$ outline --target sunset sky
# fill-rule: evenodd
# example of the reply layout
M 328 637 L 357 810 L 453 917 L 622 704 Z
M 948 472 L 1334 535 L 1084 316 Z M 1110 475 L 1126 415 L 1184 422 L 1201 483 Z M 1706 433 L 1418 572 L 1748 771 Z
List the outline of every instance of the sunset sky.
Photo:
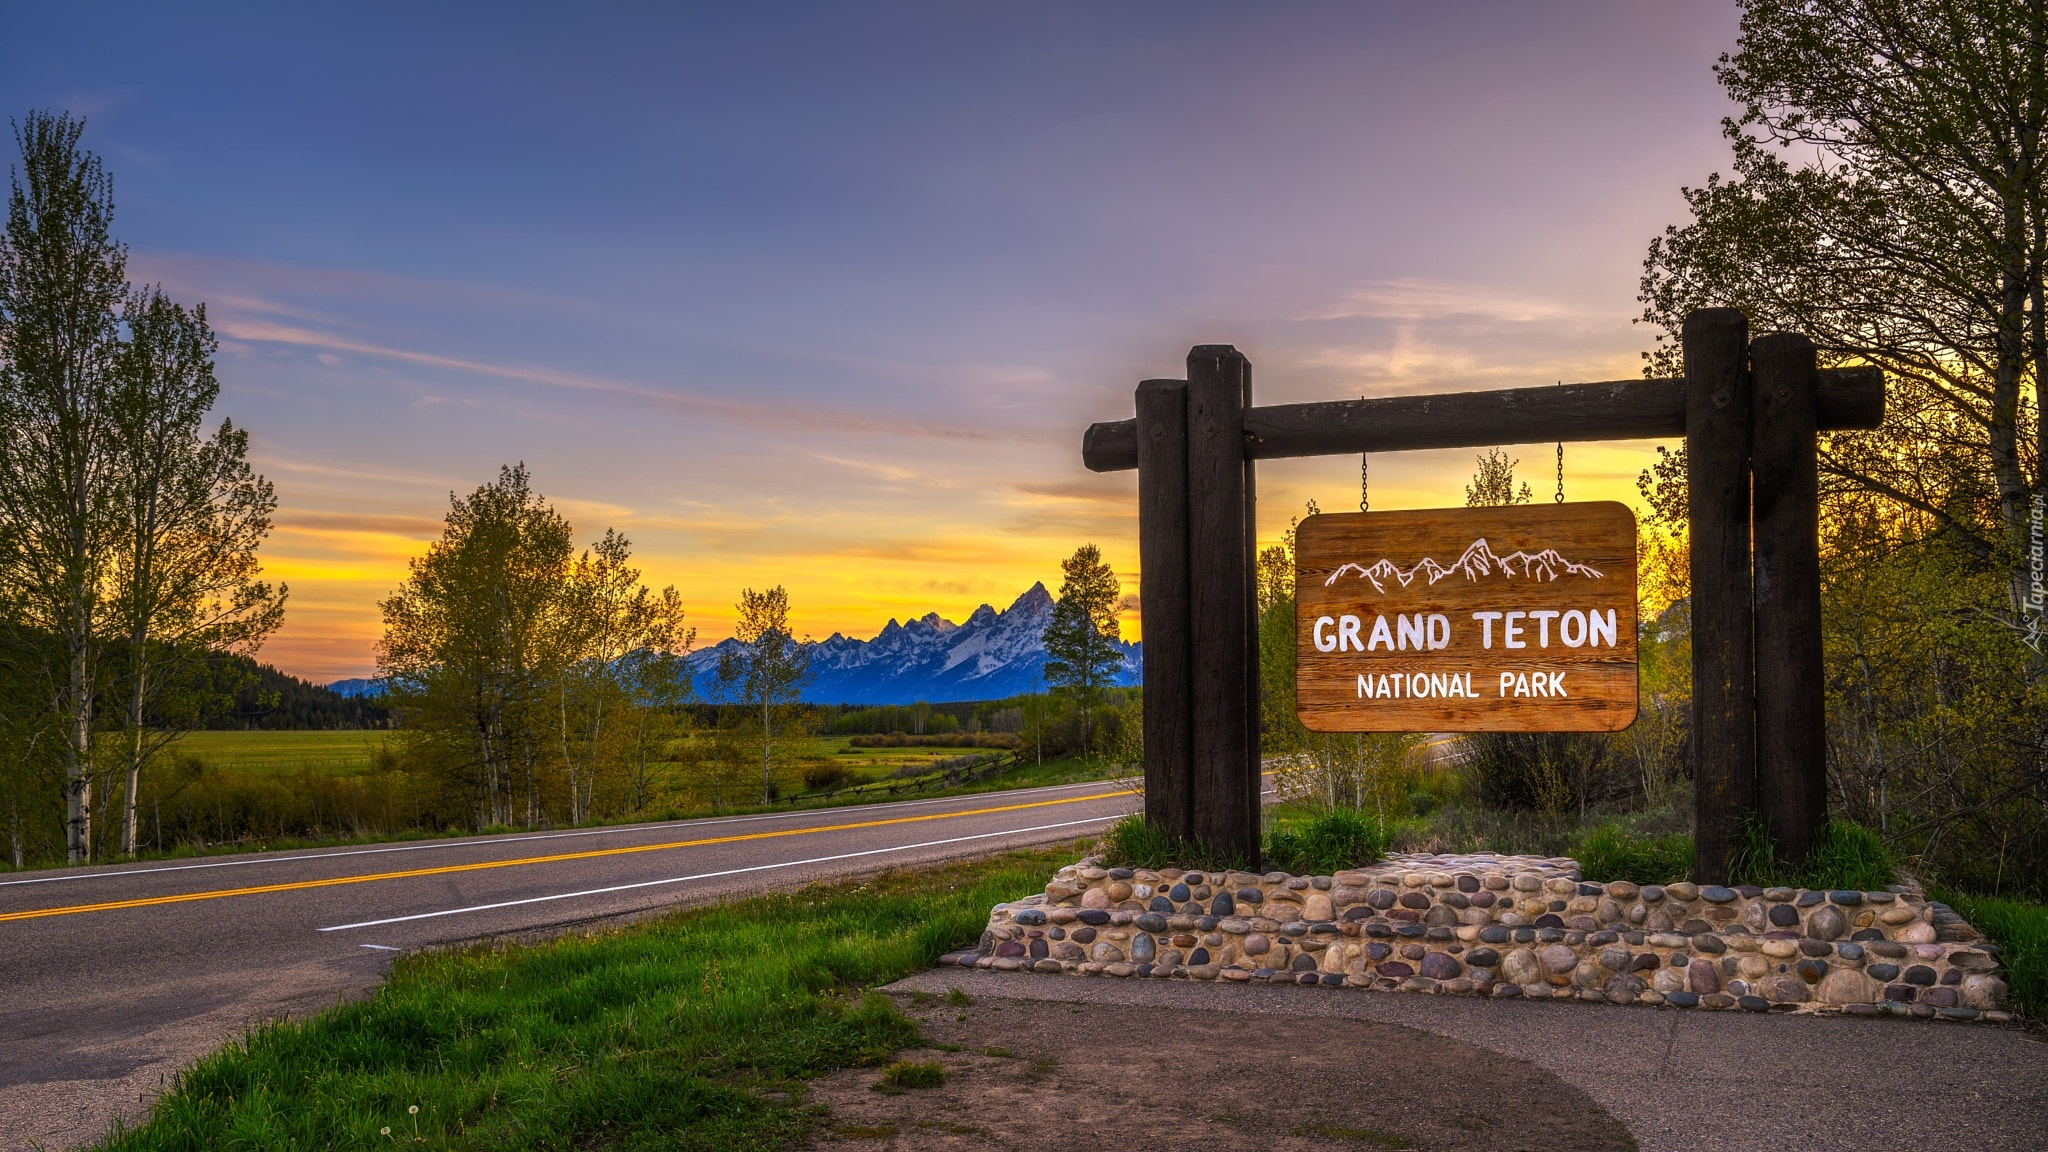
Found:
M 265 567 L 292 588 L 286 623 L 260 658 L 319 682 L 372 673 L 379 602 L 438 531 L 449 498 L 521 460 L 586 541 L 615 526 L 631 536 L 648 580 L 680 588 L 703 643 L 724 637 L 741 586 L 787 585 L 800 631 L 870 636 L 891 618 L 1003 605 L 1092 540 L 1136 593 L 1135 476 L 1086 473 L 1078 449 L 1087 423 L 1126 416 L 1139 378 L 1179 375 L 1190 344 L 1235 343 L 1252 358 L 1264 403 L 1636 376 L 1651 332 L 1630 322 L 1646 243 L 1684 210 L 1679 188 L 1727 166 L 1717 121 L 1732 111 L 1709 71 L 1736 34 L 1734 5 L 1716 3 L 593 5 L 245 5 L 196 16 L 162 6 L 12 5 L 0 46 L 0 111 L 72 110 L 110 169 L 132 276 L 207 307 L 222 340 L 220 413 L 246 428 L 281 501 Z M 1309 497 L 1331 511 L 1357 506 L 1356 457 L 1261 465 L 1261 536 L 1275 537 Z M 1375 508 L 1460 505 L 1472 451 L 1374 457 Z M 1648 444 L 1566 446 L 1567 496 L 1630 500 Z M 1550 497 L 1552 446 L 1510 446 L 1541 498 Z

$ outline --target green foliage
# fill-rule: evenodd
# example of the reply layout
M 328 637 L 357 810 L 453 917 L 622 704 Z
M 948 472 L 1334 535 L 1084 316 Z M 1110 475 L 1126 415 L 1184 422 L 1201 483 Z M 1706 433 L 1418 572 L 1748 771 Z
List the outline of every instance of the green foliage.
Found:
M 857 774 L 842 765 L 826 762 L 806 767 L 803 774 L 804 787 L 812 791 L 828 791 L 851 783 L 858 779 Z
M 1287 824 L 1267 832 L 1263 866 L 1303 874 L 1323 874 L 1383 860 L 1388 840 L 1387 828 L 1369 816 L 1349 809 L 1315 812 L 1297 824 Z M 1235 856 L 1216 853 L 1197 843 L 1170 836 L 1146 821 L 1142 814 L 1132 813 L 1113 824 L 1104 833 L 1099 850 L 1111 866 L 1152 868 L 1173 867 L 1210 870 L 1243 869 L 1252 863 Z
M 1477 458 L 1477 467 L 1471 483 L 1466 488 L 1466 506 L 1471 507 L 1504 506 L 1530 503 L 1532 496 L 1528 483 L 1523 482 L 1517 490 L 1514 471 L 1520 460 L 1510 460 L 1500 448 L 1494 448 Z
M 862 990 L 906 975 L 981 931 L 989 905 L 1034 891 L 1071 850 L 1057 849 L 688 912 L 629 929 L 526 946 L 481 947 L 406 956 L 375 994 L 304 1020 L 268 1024 L 182 1073 L 140 1127 L 107 1141 L 108 1152 L 257 1148 L 381 1147 L 390 1136 L 411 1143 L 416 1105 L 419 1142 L 429 1147 L 511 1150 L 574 1148 L 779 1149 L 801 1145 L 818 1117 L 795 1102 L 803 1080 L 846 1065 L 881 1066 L 916 1037 L 916 1027 L 884 998 Z
M 1781 860 L 1769 832 L 1761 820 L 1752 817 L 1742 822 L 1728 882 L 1816 889 L 1882 890 L 1897 881 L 1897 864 L 1876 833 L 1849 820 L 1829 818 L 1803 861 L 1795 867 Z
M 1265 866 L 1300 875 L 1328 875 L 1344 869 L 1377 862 L 1383 859 L 1388 842 L 1388 833 L 1380 822 L 1361 812 L 1342 809 L 1320 812 L 1298 828 L 1271 831 L 1266 837 Z
M 2012 1005 L 2036 1020 L 2048 1022 L 2048 905 L 2006 898 L 1970 896 L 1939 888 L 1930 893 L 1964 917 L 1974 927 L 2000 945 L 2004 977 L 2009 982 Z
M 881 1085 L 898 1090 L 933 1088 L 944 1084 L 946 1077 L 944 1069 L 938 1062 L 915 1062 L 907 1060 L 899 1060 L 888 1065 L 882 1070 Z
M 1077 713 L 1082 725 L 1081 755 L 1093 754 L 1096 743 L 1095 720 L 1105 690 L 1125 667 L 1125 659 L 1114 643 L 1120 638 L 1121 589 L 1118 580 L 1094 544 L 1086 544 L 1062 563 L 1064 578 L 1053 612 L 1041 638 L 1048 657 L 1042 671 L 1046 684 Z
M 1679 833 L 1659 835 L 1628 830 L 1615 821 L 1602 821 L 1583 833 L 1569 854 L 1581 864 L 1583 876 L 1590 881 L 1606 882 L 1624 880 L 1642 884 L 1663 884 L 1687 878 L 1693 868 L 1694 848 L 1692 837 Z

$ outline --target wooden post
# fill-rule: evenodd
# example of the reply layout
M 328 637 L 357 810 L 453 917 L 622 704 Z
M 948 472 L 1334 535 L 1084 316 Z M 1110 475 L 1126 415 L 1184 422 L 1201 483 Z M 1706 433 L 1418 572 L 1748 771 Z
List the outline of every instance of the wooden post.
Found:
M 1188 458 L 1190 673 L 1193 830 L 1195 838 L 1213 851 L 1255 862 L 1258 854 L 1258 811 L 1246 804 L 1255 787 L 1245 779 L 1252 753 L 1247 703 L 1253 686 L 1247 683 L 1251 663 L 1249 615 L 1247 492 L 1243 424 L 1246 359 L 1230 345 L 1210 345 L 1193 348 L 1188 356 Z
M 1243 802 L 1249 821 L 1249 847 L 1247 866 L 1254 871 L 1261 867 L 1263 833 L 1262 774 L 1262 690 L 1257 589 L 1256 466 L 1249 453 L 1250 432 L 1241 437 L 1245 452 L 1244 469 L 1243 527 L 1245 550 L 1242 569 L 1244 585 L 1244 616 L 1246 632 L 1246 768 L 1242 778 Z M 1242 410 L 1248 414 L 1253 409 L 1253 377 L 1250 362 L 1242 357 Z
M 1818 377 L 1814 344 L 1806 336 L 1774 332 L 1751 344 L 1754 383 L 1752 449 L 1753 456 L 1756 739 L 1759 806 L 1781 857 L 1795 864 L 1804 858 L 1826 817 L 1825 736 L 1820 590 L 1816 424 Z
M 1192 710 L 1189 692 L 1188 383 L 1180 380 L 1147 380 L 1136 390 L 1139 472 L 1140 598 L 1143 628 L 1143 699 L 1145 818 L 1156 827 L 1184 840 L 1194 836 L 1190 733 Z
M 1695 801 L 1696 881 L 1725 883 L 1741 821 L 1756 810 L 1754 643 L 1750 557 L 1750 480 L 1751 394 L 1745 317 L 1733 308 L 1691 312 L 1681 330 L 1686 384 L 1686 432 L 1693 658 L 1693 761 Z

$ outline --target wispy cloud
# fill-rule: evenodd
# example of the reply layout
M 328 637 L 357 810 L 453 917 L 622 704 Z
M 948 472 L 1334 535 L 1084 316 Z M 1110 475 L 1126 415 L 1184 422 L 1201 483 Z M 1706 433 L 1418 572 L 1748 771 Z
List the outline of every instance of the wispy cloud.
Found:
M 638 384 L 539 366 L 501 364 L 373 343 L 268 320 L 236 317 L 218 321 L 216 327 L 223 336 L 243 342 L 280 345 L 369 356 L 390 361 L 535 384 L 547 387 L 614 396 L 685 415 L 711 418 L 753 427 L 894 435 L 959 440 L 991 440 L 997 437 L 991 432 L 956 424 L 911 420 L 882 419 L 841 409 L 826 409 L 813 404 L 772 406 L 706 396 L 669 392 Z

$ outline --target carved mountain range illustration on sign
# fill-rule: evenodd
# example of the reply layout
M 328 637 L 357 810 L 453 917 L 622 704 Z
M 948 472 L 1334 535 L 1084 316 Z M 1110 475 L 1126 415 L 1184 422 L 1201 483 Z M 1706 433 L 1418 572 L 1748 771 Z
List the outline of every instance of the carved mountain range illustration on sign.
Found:
M 1604 573 L 1588 565 L 1569 560 L 1550 547 L 1534 553 L 1517 550 L 1505 556 L 1495 554 L 1486 539 L 1482 537 L 1472 541 L 1454 563 L 1447 566 L 1428 556 L 1405 571 L 1388 559 L 1382 558 L 1369 566 L 1352 563 L 1343 564 L 1326 579 L 1325 586 L 1332 586 L 1349 571 L 1371 582 L 1377 591 L 1385 593 L 1385 580 L 1395 580 L 1404 589 L 1419 575 L 1426 576 L 1430 586 L 1447 576 L 1457 572 L 1474 581 L 1497 572 L 1504 577 L 1548 581 L 1571 575 L 1592 579 L 1604 579 Z

